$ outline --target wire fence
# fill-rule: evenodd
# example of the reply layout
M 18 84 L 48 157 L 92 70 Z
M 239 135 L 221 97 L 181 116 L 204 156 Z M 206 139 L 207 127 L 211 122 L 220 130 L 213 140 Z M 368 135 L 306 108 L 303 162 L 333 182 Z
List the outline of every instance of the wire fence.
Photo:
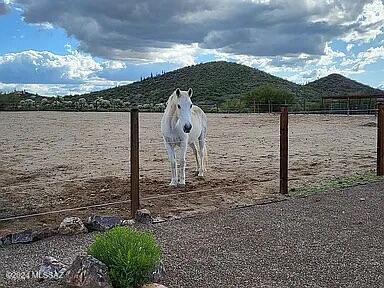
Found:
M 170 175 L 170 168 L 159 128 L 161 114 L 140 114 L 138 148 L 136 153 L 129 149 L 131 120 L 128 113 L 106 114 L 98 120 L 85 121 L 85 115 L 76 113 L 81 118 L 76 121 L 71 120 L 71 115 L 65 115 L 54 121 L 67 123 L 60 128 L 50 127 L 56 130 L 47 134 L 46 128 L 29 125 L 27 118 L 8 125 L 8 129 L 16 130 L 21 127 L 22 131 L 14 131 L 12 139 L 0 138 L 2 149 L 1 169 L 0 192 L 2 196 L 0 214 L 0 222 L 4 224 L 23 220 L 66 215 L 83 211 L 87 213 L 101 210 L 114 215 L 117 206 L 122 207 L 126 216 L 130 210 L 133 177 L 130 166 L 132 154 L 137 153 L 140 160 L 138 175 L 138 207 L 149 207 L 160 213 L 178 213 L 201 206 L 224 206 L 236 198 L 238 202 L 252 203 L 254 195 L 270 196 L 278 194 L 281 181 L 281 153 L 279 149 L 281 141 L 280 113 L 239 115 L 209 114 L 209 129 L 207 141 L 210 158 L 206 180 L 193 177 L 195 166 L 193 157 L 189 156 L 187 163 L 187 186 L 175 190 L 167 186 Z M 343 175 L 354 170 L 371 170 L 375 168 L 377 147 L 376 142 L 377 121 L 375 115 L 344 118 L 332 115 L 304 115 L 291 113 L 286 137 L 289 141 L 286 172 L 291 177 L 286 179 L 286 185 L 308 185 L 336 174 Z M 29 146 L 29 151 L 20 152 L 15 145 L 19 135 L 30 135 L 18 144 L 24 149 Z M 101 128 L 96 133 L 92 129 L 98 124 Z M 39 119 L 39 125 L 44 125 L 44 119 Z M 91 137 L 94 145 L 87 144 Z M 40 117 L 51 118 L 52 114 Z M 65 139 L 55 143 L 54 139 Z M 36 150 L 37 143 L 42 149 Z M 72 131 L 78 131 L 69 137 Z M 28 143 L 33 138 L 33 144 Z M 45 145 L 51 148 L 44 149 Z

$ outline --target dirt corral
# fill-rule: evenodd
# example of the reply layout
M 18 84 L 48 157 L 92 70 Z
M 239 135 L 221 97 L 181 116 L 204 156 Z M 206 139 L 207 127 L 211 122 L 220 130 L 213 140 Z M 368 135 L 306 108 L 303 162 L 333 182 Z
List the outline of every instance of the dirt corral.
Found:
M 113 202 L 119 202 L 129 199 L 129 113 L 15 112 L 0 112 L 0 218 Z M 254 203 L 263 199 L 277 197 L 279 180 L 279 114 L 208 114 L 209 126 L 208 139 L 209 159 L 208 172 L 203 180 L 193 176 L 195 165 L 190 150 L 187 163 L 187 184 L 185 188 L 169 188 L 170 169 L 160 132 L 160 114 L 141 113 L 140 118 L 140 168 L 142 205 L 155 213 L 166 217 Z M 366 124 L 376 122 L 375 116 L 295 115 L 289 115 L 290 188 L 317 184 L 325 179 L 375 169 L 376 155 L 376 127 Z M 67 215 L 84 216 L 94 214 L 129 216 L 129 202 L 104 207 L 45 215 L 31 218 L 0 222 L 0 230 L 12 230 L 23 227 L 37 226 L 45 223 L 56 224 Z M 173 196 L 157 198 L 152 196 L 168 194 Z M 181 192 L 201 191 L 196 193 Z

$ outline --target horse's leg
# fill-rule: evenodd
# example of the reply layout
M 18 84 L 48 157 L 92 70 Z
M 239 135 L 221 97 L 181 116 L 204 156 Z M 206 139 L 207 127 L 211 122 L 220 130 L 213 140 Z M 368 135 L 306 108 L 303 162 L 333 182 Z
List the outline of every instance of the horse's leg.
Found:
M 206 150 L 205 143 L 205 132 L 202 132 L 202 133 L 199 138 L 199 154 L 200 162 L 198 174 L 199 177 L 203 177 L 204 176 L 205 166 L 204 160 L 205 154 L 205 148 Z
M 195 142 L 191 144 L 190 145 L 191 149 L 192 148 L 195 158 L 197 167 L 196 165 L 196 168 L 195 175 L 197 176 L 199 172 L 199 167 L 200 167 L 198 154 L 197 147 L 196 143 Z
M 185 174 L 186 158 L 187 146 L 188 146 L 187 142 L 187 138 L 186 141 L 181 143 L 180 148 L 180 166 L 179 183 L 181 185 L 185 185 Z
M 167 142 L 165 143 L 168 155 L 171 165 L 172 177 L 171 181 L 169 185 L 172 186 L 177 186 L 178 179 L 177 174 L 177 164 L 175 151 L 173 146 Z

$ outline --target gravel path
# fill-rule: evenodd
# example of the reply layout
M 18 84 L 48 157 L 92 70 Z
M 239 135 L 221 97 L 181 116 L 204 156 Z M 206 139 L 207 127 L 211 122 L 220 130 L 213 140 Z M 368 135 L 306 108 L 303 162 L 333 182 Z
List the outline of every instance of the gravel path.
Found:
M 339 191 L 320 194 L 306 198 L 300 198 L 272 204 L 217 212 L 186 219 L 158 224 L 152 227 L 163 248 L 167 275 L 163 282 L 170 287 L 384 287 L 384 227 L 383 223 L 384 193 L 384 182 L 380 182 Z M 79 252 L 84 251 L 95 235 L 89 234 L 79 237 L 56 237 L 28 245 L 16 245 L 0 249 L 0 287 L 62 287 L 56 283 L 40 283 L 30 280 L 17 282 L 5 281 L 6 271 L 28 271 L 36 269 L 42 256 L 51 255 L 68 262 Z

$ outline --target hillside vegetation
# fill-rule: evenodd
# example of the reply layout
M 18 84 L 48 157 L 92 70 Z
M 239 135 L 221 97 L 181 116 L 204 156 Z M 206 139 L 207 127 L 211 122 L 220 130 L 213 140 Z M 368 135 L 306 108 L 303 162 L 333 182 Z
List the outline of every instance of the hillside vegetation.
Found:
M 223 102 L 228 99 L 238 98 L 245 93 L 249 92 L 261 85 L 266 84 L 270 84 L 278 88 L 292 92 L 300 90 L 300 85 L 291 82 L 256 69 L 247 66 L 221 61 L 201 64 L 186 67 L 157 76 L 148 78 L 138 82 L 127 85 L 96 92 L 80 96 L 94 100 L 100 97 L 109 100 L 115 98 L 122 98 L 129 102 L 144 104 L 165 102 L 174 90 L 178 87 L 184 91 L 191 87 L 194 89 L 194 101 L 201 103 L 214 102 Z
M 337 95 L 341 96 L 345 95 L 362 94 L 374 94 L 383 93 L 383 91 L 376 89 L 353 80 L 343 76 L 339 74 L 332 74 L 309 83 L 303 87 L 310 90 L 315 91 L 321 96 L 337 96 Z
M 320 103 L 321 96 L 334 95 L 361 94 L 371 94 L 384 93 L 382 91 L 357 82 L 337 74 L 333 74 L 302 86 L 248 66 L 222 61 L 218 61 L 190 66 L 138 81 L 131 84 L 81 95 L 70 95 L 62 97 L 46 97 L 18 92 L 7 94 L 0 94 L 0 110 L 34 109 L 45 110 L 71 110 L 90 111 L 127 110 L 133 105 L 139 105 L 143 110 L 160 111 L 164 108 L 164 104 L 173 91 L 178 87 L 183 90 L 187 90 L 190 86 L 194 91 L 193 99 L 194 103 L 213 105 L 216 112 L 221 107 L 234 107 L 241 108 L 252 102 L 248 95 L 257 95 L 257 89 L 265 90 L 265 87 L 274 87 L 266 91 L 275 91 L 274 95 L 280 95 L 286 93 L 290 104 L 297 104 L 299 110 L 304 100 L 316 104 Z M 254 99 L 262 99 L 262 103 L 277 103 L 271 94 L 271 101 L 264 97 Z

